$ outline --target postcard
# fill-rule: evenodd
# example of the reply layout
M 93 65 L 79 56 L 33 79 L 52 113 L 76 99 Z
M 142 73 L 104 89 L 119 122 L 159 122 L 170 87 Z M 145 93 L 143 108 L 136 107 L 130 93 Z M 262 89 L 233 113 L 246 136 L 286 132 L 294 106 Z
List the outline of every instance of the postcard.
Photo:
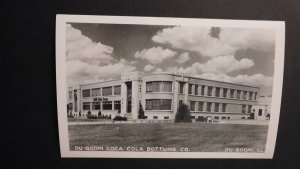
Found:
M 56 67 L 58 119 L 61 157 L 96 158 L 249 158 L 272 159 L 274 152 L 279 121 L 283 76 L 285 32 L 285 22 L 279 21 L 238 20 L 181 18 L 107 16 L 67 15 L 56 15 Z

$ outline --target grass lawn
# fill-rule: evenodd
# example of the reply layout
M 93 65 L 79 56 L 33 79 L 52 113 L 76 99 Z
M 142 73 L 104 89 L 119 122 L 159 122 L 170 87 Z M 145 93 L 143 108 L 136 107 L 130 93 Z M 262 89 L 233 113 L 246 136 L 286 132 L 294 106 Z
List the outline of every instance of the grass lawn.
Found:
M 69 128 L 70 150 L 74 150 L 74 146 L 80 145 L 83 146 L 99 146 L 108 147 L 112 146 L 125 147 L 131 146 L 132 147 L 176 147 L 177 150 L 182 147 L 187 147 L 194 152 L 224 152 L 225 148 L 265 148 L 268 126 L 256 125 L 224 124 L 189 123 L 188 124 L 170 123 L 151 123 L 149 124 L 108 124 L 86 125 L 70 125 Z

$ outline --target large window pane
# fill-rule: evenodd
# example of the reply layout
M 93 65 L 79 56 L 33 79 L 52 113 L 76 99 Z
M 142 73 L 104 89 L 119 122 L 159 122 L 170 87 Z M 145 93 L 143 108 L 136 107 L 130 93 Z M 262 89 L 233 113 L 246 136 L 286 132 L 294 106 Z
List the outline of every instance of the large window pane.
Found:
M 102 101 L 103 110 L 112 110 L 112 101 L 104 101 L 103 103 Z
M 164 91 L 162 92 L 172 92 L 172 82 L 165 82 L 167 81 L 161 83 L 163 83 L 163 89 Z
M 83 110 L 90 110 L 90 102 L 83 102 Z
M 112 95 L 112 87 L 105 87 L 103 88 L 102 89 L 102 94 L 103 96 L 107 96 Z
M 90 97 L 90 89 L 85 89 L 87 90 L 82 90 L 82 97 Z
M 93 102 L 92 105 L 92 110 L 100 110 L 101 108 L 100 102 Z
M 93 98 L 95 96 L 100 96 L 101 95 L 100 92 L 100 88 L 94 88 L 96 89 L 92 89 L 92 94 Z
M 121 93 L 121 86 L 120 85 L 118 86 L 114 86 L 114 95 L 120 95 Z

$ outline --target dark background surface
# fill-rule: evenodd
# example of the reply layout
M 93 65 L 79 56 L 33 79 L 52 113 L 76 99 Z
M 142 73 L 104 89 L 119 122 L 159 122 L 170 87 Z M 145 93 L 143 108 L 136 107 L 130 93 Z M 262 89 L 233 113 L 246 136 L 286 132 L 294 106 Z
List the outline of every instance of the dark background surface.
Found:
M 1 109 L 1 140 L 5 142 L 1 144 L 2 163 L 0 168 L 100 168 L 200 168 L 228 169 L 235 168 L 251 169 L 258 168 L 268 169 L 287 168 L 300 168 L 300 158 L 299 154 L 300 148 L 300 114 L 299 109 L 300 97 L 299 93 L 300 79 L 299 73 L 300 61 L 300 0 L 213 0 L 135 0 L 120 1 L 108 0 L 80 0 L 72 1 L 66 0 L 54 1 L 50 0 L 22 1 L 12 1 L 2 1 L 0 10 L 1 18 L 1 41 L 5 43 L 1 44 L 1 67 L 3 71 L 1 88 L 4 93 Z M 58 132 L 56 101 L 55 56 L 55 14 L 117 15 L 126 16 L 150 16 L 173 17 L 232 19 L 263 20 L 282 20 L 286 21 L 285 69 L 280 120 L 276 147 L 273 160 L 217 159 L 94 159 L 61 159 L 60 154 Z

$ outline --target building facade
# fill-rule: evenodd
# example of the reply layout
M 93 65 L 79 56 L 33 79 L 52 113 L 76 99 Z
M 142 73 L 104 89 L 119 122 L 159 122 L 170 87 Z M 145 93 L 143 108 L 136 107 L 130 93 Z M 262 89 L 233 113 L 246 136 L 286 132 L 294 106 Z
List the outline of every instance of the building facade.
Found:
M 129 119 L 137 119 L 138 115 L 139 105 L 141 104 L 148 119 L 161 120 L 173 120 L 180 104 L 184 103 L 188 105 L 190 109 L 192 117 L 195 119 L 204 117 L 205 118 L 209 117 L 213 119 L 249 119 L 253 106 L 257 105 L 260 89 L 257 87 L 217 81 L 163 72 L 144 75 L 142 72 L 133 72 L 121 75 L 121 79 L 69 87 L 68 90 L 68 111 L 75 116 L 85 116 L 89 110 L 92 114 L 98 114 L 100 110 L 102 115 L 110 115 L 112 118 L 116 116 L 125 116 Z

